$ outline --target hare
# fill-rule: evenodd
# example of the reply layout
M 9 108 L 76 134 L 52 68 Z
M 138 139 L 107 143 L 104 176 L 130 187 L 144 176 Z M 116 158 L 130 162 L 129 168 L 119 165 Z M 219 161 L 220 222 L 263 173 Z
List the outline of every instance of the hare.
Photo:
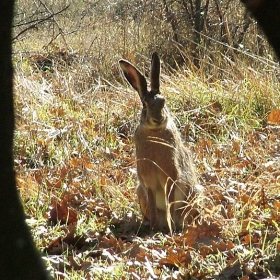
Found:
M 196 195 L 199 191 L 195 169 L 189 150 L 184 145 L 181 139 L 179 131 L 166 106 L 165 98 L 160 94 L 160 60 L 157 53 L 153 53 L 151 62 L 150 81 L 151 90 L 148 92 L 146 78 L 140 73 L 138 69 L 129 62 L 123 59 L 119 61 L 120 66 L 127 80 L 138 93 L 143 105 L 140 122 L 135 132 L 134 139 L 136 148 L 137 170 L 138 178 L 140 183 L 136 191 L 144 218 L 150 222 L 150 226 L 152 230 L 161 230 L 167 228 L 171 231 L 183 227 L 185 223 L 190 223 L 197 214 L 197 210 L 193 207 L 193 201 Z

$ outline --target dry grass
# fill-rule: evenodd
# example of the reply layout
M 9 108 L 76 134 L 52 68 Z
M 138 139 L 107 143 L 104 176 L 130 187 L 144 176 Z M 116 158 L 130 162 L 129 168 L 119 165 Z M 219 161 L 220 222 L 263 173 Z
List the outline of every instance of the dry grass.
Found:
M 272 108 L 278 108 L 280 101 L 278 80 L 279 72 L 277 65 L 269 56 L 261 57 L 247 51 L 237 52 L 234 60 L 224 53 L 221 43 L 213 41 L 213 48 L 204 50 L 200 58 L 201 66 L 198 70 L 194 65 L 189 51 L 180 49 L 184 64 L 175 70 L 170 68 L 170 62 L 175 56 L 169 56 L 171 43 L 163 40 L 170 33 L 170 27 L 158 18 L 155 13 L 136 21 L 124 17 L 116 18 L 116 12 L 102 14 L 77 3 L 69 8 L 66 14 L 57 16 L 55 23 L 49 23 L 38 30 L 31 29 L 21 41 L 14 42 L 16 128 L 15 135 L 15 164 L 18 186 L 35 242 L 41 251 L 55 279 L 176 279 L 258 279 L 258 277 L 278 274 L 279 199 L 279 126 L 266 123 Z M 161 51 L 163 56 L 162 91 L 186 141 L 186 145 L 192 150 L 200 179 L 206 190 L 204 195 L 205 205 L 200 225 L 191 225 L 186 232 L 171 235 L 159 233 L 152 236 L 142 223 L 142 219 L 135 194 L 136 179 L 134 152 L 132 137 L 138 121 L 141 105 L 137 95 L 124 81 L 117 66 L 118 59 L 123 57 L 132 61 L 144 72 L 148 69 L 150 53 L 155 49 Z M 31 3 L 22 0 L 18 2 L 18 11 L 31 10 Z M 63 27 L 63 33 L 49 44 L 58 32 L 57 26 Z M 171 50 L 179 50 L 176 44 Z M 67 1 L 60 3 L 62 8 Z M 101 12 L 106 8 L 100 5 Z M 162 30 L 157 26 L 160 21 Z

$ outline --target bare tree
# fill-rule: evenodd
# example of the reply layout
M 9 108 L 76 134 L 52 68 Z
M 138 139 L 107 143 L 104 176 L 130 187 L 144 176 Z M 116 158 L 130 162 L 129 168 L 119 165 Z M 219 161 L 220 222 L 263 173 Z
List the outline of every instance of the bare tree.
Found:
M 0 255 L 0 279 L 5 280 L 22 279 L 49 279 L 45 267 L 33 242 L 30 232 L 26 223 L 23 208 L 16 188 L 15 177 L 15 173 L 13 167 L 13 139 L 14 119 L 13 96 L 13 72 L 11 56 L 11 29 L 13 17 L 14 0 L 2 0 L 0 3 L 0 94 L 0 167 L 0 246 L 1 250 Z

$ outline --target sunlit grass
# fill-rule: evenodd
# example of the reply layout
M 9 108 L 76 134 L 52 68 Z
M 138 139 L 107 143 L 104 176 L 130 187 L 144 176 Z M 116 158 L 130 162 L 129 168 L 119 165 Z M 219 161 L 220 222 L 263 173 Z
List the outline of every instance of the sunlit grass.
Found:
M 252 59 L 245 52 L 235 56 L 235 61 L 231 60 L 218 50 L 206 50 L 199 69 L 194 66 L 188 52 L 184 53 L 186 63 L 174 70 L 170 68 L 172 50 L 163 45 L 163 38 L 169 29 L 164 24 L 161 35 L 159 29 L 148 29 L 150 18 L 144 19 L 136 34 L 131 34 L 135 27 L 135 21 L 122 25 L 124 18 L 116 22 L 96 16 L 91 19 L 85 16 L 82 29 L 59 37 L 55 43 L 49 45 L 50 31 L 46 28 L 30 31 L 27 38 L 14 44 L 16 130 L 14 140 L 15 168 L 17 172 L 17 182 L 29 225 L 36 243 L 53 273 L 55 279 L 131 279 L 132 274 L 140 279 L 148 279 L 153 273 L 161 279 L 172 277 L 179 279 L 210 279 L 235 265 L 243 265 L 255 271 L 261 269 L 254 256 L 264 263 L 264 270 L 276 273 L 280 269 L 272 263 L 279 251 L 279 205 L 276 200 L 279 193 L 279 130 L 267 126 L 267 118 L 272 108 L 279 108 L 280 101 L 277 65 L 270 59 L 256 58 L 252 67 Z M 206 238 L 205 245 L 189 244 L 183 233 L 177 233 L 173 236 L 160 233 L 151 236 L 143 223 L 135 191 L 137 184 L 133 138 L 134 131 L 138 123 L 141 104 L 137 93 L 129 87 L 120 73 L 117 62 L 122 57 L 130 60 L 146 75 L 154 46 L 149 43 L 154 40 L 160 47 L 159 54 L 167 59 L 162 60 L 161 91 L 187 145 L 192 152 L 200 182 L 205 188 L 205 205 L 200 218 L 210 224 L 217 224 L 221 229 L 220 235 L 212 240 L 211 232 Z M 76 14 L 72 7 L 66 17 L 57 17 L 58 23 L 72 30 L 75 26 Z M 51 56 L 53 65 L 40 69 L 39 55 Z M 77 247 L 73 235 L 83 240 Z M 63 60 L 60 51 L 70 56 Z M 58 213 L 57 207 L 61 209 L 67 213 Z M 242 270 L 240 276 L 245 275 L 247 270 Z M 57 221 L 57 216 L 66 220 Z

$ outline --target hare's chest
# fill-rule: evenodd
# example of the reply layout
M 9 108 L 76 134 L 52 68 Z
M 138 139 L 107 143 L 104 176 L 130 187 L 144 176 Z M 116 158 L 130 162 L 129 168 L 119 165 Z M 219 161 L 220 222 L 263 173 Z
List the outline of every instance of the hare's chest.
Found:
M 176 172 L 176 155 L 175 157 L 176 150 L 174 147 L 173 139 L 167 133 L 163 134 L 155 133 L 141 133 L 141 138 L 139 134 L 135 139 L 136 153 L 138 174 L 140 173 L 143 175 L 151 176 L 152 174 L 156 177 L 168 176 L 173 177 Z
M 163 161 L 167 159 L 171 160 L 174 156 L 175 149 L 174 146 L 174 142 L 172 138 L 173 137 L 168 137 L 165 135 L 155 134 L 151 133 L 149 134 L 142 134 L 141 137 L 136 137 L 135 139 L 136 153 L 137 159 L 143 158 L 147 158 L 153 160 L 157 162 Z

